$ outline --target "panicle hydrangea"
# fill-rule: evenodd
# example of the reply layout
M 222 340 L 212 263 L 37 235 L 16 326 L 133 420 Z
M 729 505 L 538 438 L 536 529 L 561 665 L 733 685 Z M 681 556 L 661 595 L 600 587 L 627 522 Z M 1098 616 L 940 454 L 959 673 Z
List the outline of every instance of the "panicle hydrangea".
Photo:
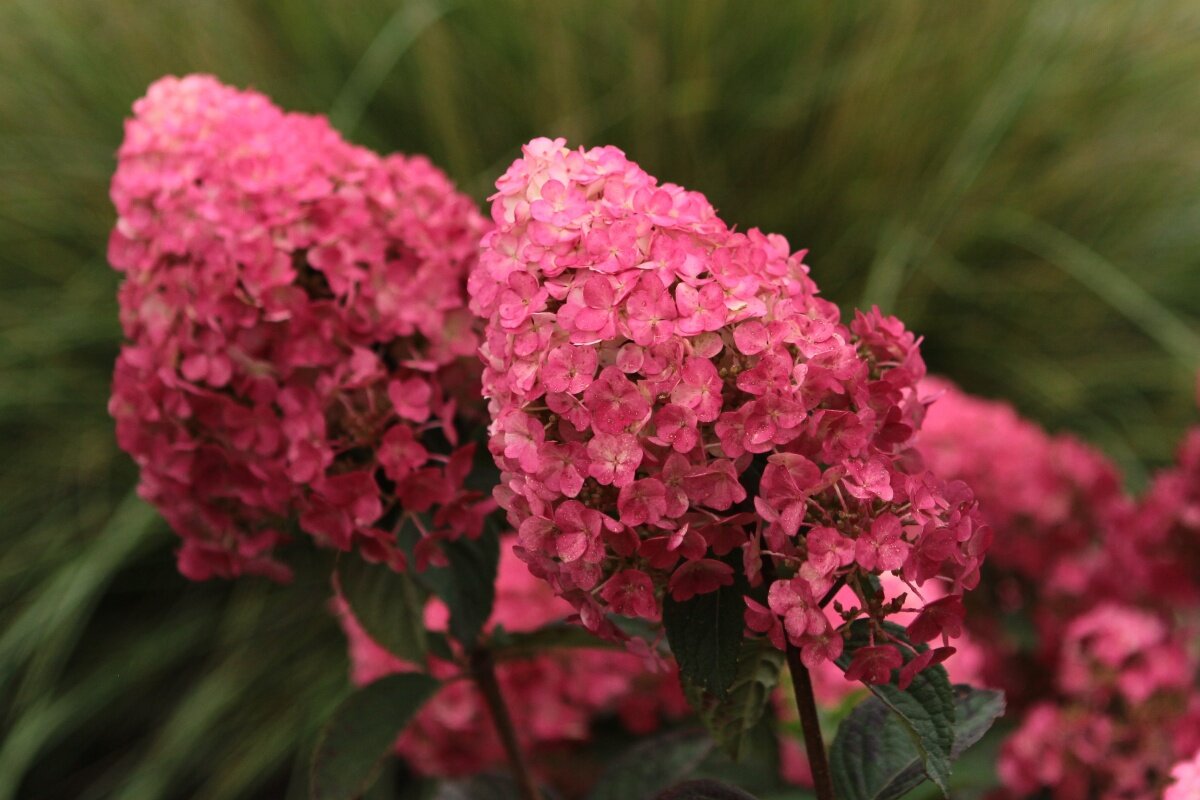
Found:
M 1200 548 L 1200 426 L 1188 431 L 1179 447 L 1176 465 L 1157 473 L 1136 506 L 1119 518 L 1117 525 L 1120 535 L 1110 536 L 1107 545 L 1108 562 L 1113 566 L 1107 574 L 1106 591 L 1128 592 L 1132 587 L 1167 608 L 1185 605 L 1193 608 L 1200 607 Z
M 1163 800 L 1200 800 L 1200 750 L 1189 759 L 1178 763 L 1171 769 L 1171 776 L 1172 782 L 1163 795 Z
M 1181 448 L 1178 465 L 1157 475 L 1147 493 L 1137 501 L 1120 490 L 1120 474 L 1102 455 L 1067 436 L 1052 436 L 1017 416 L 1009 405 L 968 396 L 943 381 L 925 380 L 921 391 L 932 399 L 916 446 L 938 474 L 965 479 L 977 489 L 982 514 L 994 529 L 996 542 L 972 600 L 993 603 L 993 608 L 1030 614 L 1035 624 L 1036 652 L 1028 653 L 1006 632 L 999 615 L 969 614 L 974 637 L 989 651 L 986 680 L 1004 686 L 1012 707 L 1023 707 L 1020 726 L 1005 744 L 999 770 L 1009 793 L 1019 797 L 1048 790 L 1054 798 L 1154 798 L 1162 790 L 1169 765 L 1200 747 L 1200 653 L 1189 647 L 1200 609 L 1194 581 L 1200 514 L 1200 432 L 1190 432 Z
M 783 236 L 729 229 L 701 194 L 655 180 L 614 147 L 572 151 L 561 140 L 535 139 L 499 180 L 491 202 L 495 228 L 485 235 L 479 265 L 470 278 L 471 309 L 485 319 L 483 388 L 492 418 L 490 447 L 503 473 L 496 497 L 519 532 L 518 554 L 574 606 L 586 628 L 619 639 L 605 612 L 657 619 L 665 591 L 679 602 L 733 583 L 735 568 L 761 586 L 764 554 L 772 561 L 766 606 L 748 600 L 748 627 L 781 647 L 790 639 L 810 668 L 839 656 L 848 621 L 865 615 L 878 620 L 903 608 L 922 610 L 910 629 L 920 641 L 954 636 L 961 624 L 961 592 L 975 584 L 990 533 L 976 519 L 973 496 L 963 483 L 942 484 L 911 458 L 906 448 L 923 411 L 914 388 L 925 372 L 915 336 L 875 309 L 844 324 L 835 306 L 819 297 L 801 253 L 791 253 Z M 866 576 L 899 573 L 909 588 L 906 598 L 884 605 Z M 834 620 L 822 608 L 824 596 L 843 582 L 856 589 L 859 600 Z M 918 587 L 935 578 L 946 581 L 950 595 L 925 606 Z M 878 681 L 882 673 L 856 660 L 850 671 Z M 880 626 L 878 650 L 901 657 Z
M 981 513 L 994 532 L 994 542 L 983 570 L 982 585 L 967 598 L 977 612 L 968 614 L 970 625 L 989 652 L 987 679 L 1007 691 L 1010 703 L 1018 705 L 1048 688 L 1045 676 L 1053 672 L 1065 623 L 1074 615 L 1092 606 L 1100 596 L 1131 598 L 1132 584 L 1108 586 L 1111 561 L 1105 548 L 1133 507 L 1133 501 L 1122 491 L 1118 470 L 1104 455 L 1069 435 L 1051 436 L 1035 424 L 1020 417 L 1010 404 L 968 395 L 944 379 L 927 377 L 919 385 L 928 408 L 915 444 L 926 464 L 938 475 L 968 482 L 977 496 Z M 1033 618 L 1042 646 L 1039 653 L 1027 653 L 1004 621 L 1004 614 L 1020 613 Z
M 320 543 L 401 567 L 394 531 L 402 512 L 425 513 L 429 538 L 476 534 L 491 501 L 463 488 L 473 449 L 458 443 L 455 422 L 478 412 L 478 398 L 455 393 L 473 385 L 475 338 L 464 287 L 486 222 L 442 173 L 423 157 L 381 156 L 345 142 L 323 117 L 284 113 L 261 94 L 233 89 L 208 76 L 160 79 L 134 104 L 110 192 L 119 217 L 109 245 L 109 260 L 125 277 L 118 296 L 126 341 L 116 365 L 110 411 L 116 420 L 119 443 L 141 467 L 140 494 L 157 506 L 183 540 L 179 568 L 191 579 L 254 573 L 285 577 L 288 571 L 272 556 L 291 518 Z M 420 556 L 437 557 L 427 545 Z
M 1061 562 L 1073 560 L 1097 543 L 1097 535 L 1128 500 L 1121 488 L 1119 471 L 1103 454 L 1069 435 L 1051 436 L 1035 424 L 1020 417 L 1011 405 L 968 395 L 943 379 L 928 377 L 921 382 L 922 397 L 930 404 L 915 444 L 931 470 L 942 476 L 959 478 L 972 486 L 981 510 L 996 535 L 988 557 L 988 571 L 1010 573 L 1040 585 L 1057 572 L 1070 572 Z
M 682 716 L 689 710 L 675 674 L 649 671 L 645 660 L 624 650 L 572 649 L 546 651 L 528 659 L 502 661 L 496 665 L 497 678 L 514 718 L 514 725 L 523 746 L 536 760 L 565 743 L 586 741 L 593 721 L 615 714 L 632 734 L 646 734 L 657 728 L 664 719 Z M 474 682 L 461 675 L 458 665 L 430 656 L 427 668 L 446 683 L 422 708 L 397 741 L 397 750 L 420 774 L 443 777 L 470 775 L 504 763 L 506 757 L 484 702 Z M 499 566 L 495 602 L 489 628 L 500 625 L 509 632 L 525 632 L 564 618 L 574 610 L 524 567 L 505 543 Z M 370 639 L 342 600 L 337 600 L 338 616 L 348 639 L 354 684 L 363 685 L 389 674 L 418 669 L 415 665 L 396 658 Z M 445 631 L 449 613 L 440 601 L 432 598 L 425 609 L 426 626 L 432 630 Z M 542 762 L 539 766 L 549 772 L 551 765 Z
M 1188 652 L 1185 633 L 1161 615 L 1122 605 L 1103 604 L 1073 620 L 1066 630 L 1057 678 L 1058 694 L 1053 700 L 1037 704 L 1027 711 L 1018 730 L 1005 743 L 999 763 L 999 774 L 1007 790 L 1016 797 L 1040 793 L 1063 800 L 1079 798 L 1119 798 L 1126 800 L 1158 798 L 1172 764 L 1200 748 L 1200 696 L 1195 692 L 1200 670 L 1196 652 Z

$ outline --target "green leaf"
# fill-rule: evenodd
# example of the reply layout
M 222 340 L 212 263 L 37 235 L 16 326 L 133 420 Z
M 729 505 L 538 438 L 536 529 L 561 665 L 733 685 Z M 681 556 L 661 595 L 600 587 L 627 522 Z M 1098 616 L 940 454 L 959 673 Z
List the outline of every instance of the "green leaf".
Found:
M 647 800 L 663 789 L 693 773 L 713 749 L 713 740 L 702 731 L 676 731 L 644 740 L 628 750 L 609 765 L 590 794 L 587 800 Z
M 680 669 L 681 677 L 693 685 L 723 698 L 737 675 L 739 647 L 744 637 L 744 595 L 748 593 L 749 587 L 739 565 L 734 572 L 735 580 L 733 584 L 682 602 L 675 601 L 668 595 L 664 600 L 662 618 L 667 640 Z
M 717 742 L 735 761 L 742 758 L 749 734 L 761 719 L 772 692 L 778 682 L 785 656 L 765 639 L 743 639 L 738 648 L 735 678 L 724 696 L 705 691 L 689 681 L 684 680 L 684 688 L 689 701 Z
M 655 796 L 654 800 L 756 800 L 753 796 L 733 786 L 722 782 L 709 779 L 699 779 L 682 783 L 667 789 Z
M 373 640 L 394 655 L 418 663 L 422 662 L 428 647 L 423 617 L 426 595 L 409 575 L 396 573 L 384 566 L 370 564 L 358 558 L 341 558 L 337 570 L 341 591 L 356 619 Z
M 940 665 L 934 665 L 919 672 L 905 691 L 895 685 L 897 671 L 893 671 L 892 683 L 880 685 L 872 684 L 867 687 L 898 719 L 901 728 L 917 751 L 925 775 L 947 795 L 955 733 L 955 697 L 945 669 Z M 836 662 L 843 669 L 847 668 L 856 650 L 869 644 L 869 623 L 865 619 L 854 622 L 843 653 Z M 883 623 L 888 633 L 907 642 L 904 629 L 891 623 Z M 923 644 L 916 647 L 919 652 L 927 649 Z
M 830 762 L 837 797 L 843 800 L 895 800 L 923 783 L 926 778 L 919 754 L 901 719 L 879 698 L 872 697 L 860 704 L 840 726 L 831 751 Z M 979 690 L 963 685 L 954 686 L 957 720 L 951 758 L 956 759 L 969 747 L 978 741 L 1004 711 L 1003 693 L 995 690 Z
M 439 783 L 432 800 L 522 800 L 524 795 L 514 779 L 507 775 L 490 773 L 457 780 L 444 781 Z M 539 787 L 543 800 L 551 800 L 557 796 L 544 787 Z
M 430 676 L 419 673 L 406 673 L 385 677 L 354 692 L 339 705 L 321 733 L 313 757 L 310 779 L 310 793 L 312 800 L 352 800 L 362 794 L 375 779 L 380 764 L 390 751 L 397 737 L 414 714 L 439 686 L 439 682 Z
M 486 525 L 483 535 L 473 541 L 465 538 L 442 543 L 441 547 L 449 562 L 448 567 L 430 567 L 420 574 L 420 579 L 440 598 L 445 602 L 450 612 L 450 633 L 465 646 L 473 645 L 491 614 L 495 595 L 495 585 L 499 555 L 499 538 L 493 525 Z
M 531 657 L 550 649 L 577 648 L 611 649 L 617 645 L 598 638 L 581 626 L 563 622 L 553 622 L 532 631 L 518 632 L 510 632 L 497 625 L 490 635 L 488 645 L 495 659 L 500 660 Z
M 990 689 L 979 689 L 963 684 L 957 684 L 952 688 L 955 694 L 956 714 L 955 739 L 951 755 L 956 761 L 964 751 L 979 741 L 999 717 L 1003 716 L 1006 708 L 1006 701 L 1003 691 Z

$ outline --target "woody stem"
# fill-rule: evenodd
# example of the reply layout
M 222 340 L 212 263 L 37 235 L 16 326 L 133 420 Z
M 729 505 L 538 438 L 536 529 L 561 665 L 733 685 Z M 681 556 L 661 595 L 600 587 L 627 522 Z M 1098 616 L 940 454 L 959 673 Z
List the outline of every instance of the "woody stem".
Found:
M 523 800 L 541 800 L 541 796 L 527 763 L 516 734 L 516 730 L 496 676 L 494 662 L 491 652 L 484 646 L 472 650 L 470 657 L 470 668 L 487 706 L 506 753 Z
M 832 781 L 818 716 L 811 678 L 808 670 L 801 661 L 799 649 L 788 641 L 786 655 L 793 685 L 797 709 L 800 719 L 806 751 L 813 780 L 814 788 L 818 800 L 834 800 Z

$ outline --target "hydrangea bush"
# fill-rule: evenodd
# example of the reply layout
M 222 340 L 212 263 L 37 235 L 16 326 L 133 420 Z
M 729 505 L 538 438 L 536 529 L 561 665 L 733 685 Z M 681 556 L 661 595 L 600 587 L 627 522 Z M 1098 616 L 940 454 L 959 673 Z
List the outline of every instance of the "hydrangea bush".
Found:
M 1069 436 L 1051 436 L 1010 409 L 927 375 L 917 336 L 875 307 L 844 318 L 782 236 L 728 226 L 702 194 L 653 178 L 615 147 L 570 150 L 562 139 L 534 138 L 497 182 L 489 221 L 423 156 L 381 156 L 345 142 L 323 117 L 283 112 L 262 95 L 194 76 L 159 80 L 134 107 L 111 189 L 118 216 L 108 256 L 124 277 L 119 297 L 125 341 L 116 365 L 110 408 L 120 444 L 140 466 L 140 490 L 180 535 L 179 570 L 189 578 L 289 575 L 281 545 L 304 538 L 330 551 L 334 609 L 348 639 L 354 689 L 335 711 L 314 752 L 310 795 L 321 800 L 362 796 L 386 755 L 397 752 L 417 774 L 450 781 L 445 796 L 748 798 L 727 780 L 769 793 L 807 784 L 819 799 L 897 799 L 927 779 L 948 792 L 953 762 L 1011 705 L 998 755 L 999 797 L 1179 799 L 1195 796 L 1200 765 L 1200 580 L 1200 428 L 1187 434 L 1178 459 L 1135 498 L 1105 456 Z M 601 758 L 605 735 L 642 737 L 626 755 Z

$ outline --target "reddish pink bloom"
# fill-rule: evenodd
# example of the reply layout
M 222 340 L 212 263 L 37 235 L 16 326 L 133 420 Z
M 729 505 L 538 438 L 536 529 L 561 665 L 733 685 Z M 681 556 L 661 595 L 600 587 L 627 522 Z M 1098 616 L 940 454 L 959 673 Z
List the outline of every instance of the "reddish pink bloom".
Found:
M 647 574 L 638 570 L 625 570 L 614 575 L 600 590 L 600 595 L 614 612 L 628 616 L 658 619 L 658 606 L 655 597 L 653 583 Z
M 846 679 L 851 680 L 860 680 L 865 683 L 882 684 L 890 682 L 892 670 L 899 668 L 903 665 L 903 659 L 898 649 L 891 645 L 874 645 L 860 648 L 856 650 L 846 671 Z
M 868 570 L 892 571 L 900 569 L 906 560 L 911 549 L 907 542 L 901 540 L 902 530 L 900 520 L 893 514 L 884 514 L 874 520 L 869 529 L 856 541 L 855 558 L 861 567 Z
M 283 579 L 288 571 L 273 555 L 289 518 L 319 541 L 400 568 L 404 562 L 393 535 L 373 526 L 391 511 L 430 510 L 435 501 L 453 508 L 429 533 L 435 540 L 469 534 L 492 501 L 466 489 L 445 461 L 456 452 L 458 422 L 483 410 L 469 390 L 478 340 L 465 307 L 467 279 L 486 225 L 469 200 L 423 157 L 379 156 L 344 141 L 323 117 L 284 113 L 259 93 L 226 87 L 209 76 L 161 79 L 136 104 L 127 126 L 110 192 L 119 217 L 109 243 L 110 262 L 124 277 L 118 298 L 126 341 L 116 363 L 110 407 L 120 444 L 141 468 L 140 493 L 158 508 L 182 539 L 179 567 L 191 579 L 256 573 Z M 429 454 L 424 433 L 437 430 L 449 446 Z
M 726 563 L 713 559 L 701 559 L 693 561 L 688 561 L 674 571 L 667 586 L 673 599 L 680 602 L 686 601 L 698 594 L 705 594 L 716 590 L 722 586 L 732 585 L 734 581 L 733 568 Z
M 929 641 L 939 636 L 954 638 L 961 635 L 963 619 L 965 614 L 961 595 L 950 595 L 941 599 L 926 604 L 913 622 L 908 625 L 907 632 L 911 640 L 918 643 Z
M 923 412 L 915 384 L 925 375 L 915 336 L 875 309 L 845 325 L 834 305 L 821 299 L 802 259 L 781 236 L 731 230 L 700 194 L 655 180 L 613 147 L 571 151 L 562 140 L 536 139 L 497 182 L 491 210 L 497 227 L 484 238 L 478 266 L 470 278 L 471 309 L 485 320 L 483 389 L 493 421 L 490 446 L 505 479 L 496 496 L 529 543 L 522 551 L 534 570 L 574 603 L 584 624 L 620 638 L 604 614 L 615 609 L 604 593 L 615 575 L 632 571 L 681 601 L 732 582 L 732 569 L 720 558 L 739 548 L 744 578 L 754 586 L 770 575 L 768 606 L 776 626 L 751 605 L 747 625 L 779 643 L 786 634 L 813 664 L 834 657 L 852 620 L 901 613 L 899 605 L 882 603 L 866 576 L 898 571 L 916 588 L 936 578 L 954 595 L 974 586 L 988 541 L 969 492 L 928 475 L 910 452 Z M 543 545 L 545 522 L 565 502 L 580 502 L 606 519 L 601 549 L 582 576 L 577 562 Z M 843 606 L 836 626 L 819 606 L 819 596 L 842 580 L 864 595 Z M 525 298 L 538 298 L 537 311 L 525 314 Z M 585 481 L 563 481 L 569 466 Z

